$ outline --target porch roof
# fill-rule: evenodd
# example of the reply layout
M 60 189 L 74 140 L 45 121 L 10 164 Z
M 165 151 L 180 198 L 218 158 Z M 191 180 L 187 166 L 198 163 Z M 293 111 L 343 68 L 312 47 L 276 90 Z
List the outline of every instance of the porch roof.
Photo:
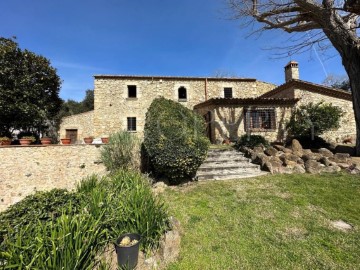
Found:
M 206 107 L 213 105 L 222 106 L 230 106 L 228 105 L 235 106 L 233 105 L 244 106 L 257 105 L 261 106 L 266 105 L 266 106 L 287 105 L 291 105 L 289 106 L 295 105 L 295 103 L 300 100 L 297 98 L 243 98 L 212 98 L 204 102 L 198 104 L 194 106 L 194 109 L 198 109 Z

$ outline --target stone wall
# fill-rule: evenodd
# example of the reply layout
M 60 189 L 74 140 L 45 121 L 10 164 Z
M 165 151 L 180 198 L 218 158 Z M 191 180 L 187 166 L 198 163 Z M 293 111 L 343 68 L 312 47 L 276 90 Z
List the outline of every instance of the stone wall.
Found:
M 322 101 L 328 103 L 329 103 L 342 109 L 344 113 L 340 121 L 340 128 L 336 130 L 332 130 L 324 133 L 321 137 L 328 141 L 340 143 L 346 138 L 353 137 L 355 138 L 356 132 L 355 118 L 354 116 L 353 105 L 351 101 L 339 98 L 332 97 L 313 92 L 308 91 L 299 89 L 295 89 L 295 97 L 300 99 L 296 106 L 304 104 L 308 104 L 310 102 L 317 103 Z
M 106 173 L 105 167 L 100 161 L 100 153 L 101 145 L 89 145 L 81 144 L 79 145 L 60 145 L 38 146 L 16 146 L 0 147 L 0 155 L 1 159 L 0 166 L 0 211 L 17 202 L 26 196 L 40 190 L 49 190 L 53 188 L 64 188 L 71 189 L 75 187 L 77 182 L 83 178 L 94 173 L 101 175 Z
M 188 108 L 192 110 L 195 105 L 205 101 L 205 85 L 206 87 L 207 99 L 218 97 L 223 97 L 224 87 L 231 87 L 233 90 L 233 97 L 239 97 L 243 98 L 250 97 L 256 97 L 274 88 L 274 85 L 258 81 L 254 79 L 227 79 L 183 78 L 158 78 L 144 77 L 138 78 L 115 76 L 95 76 L 95 89 L 94 93 L 95 97 L 94 108 L 94 136 L 100 136 L 104 133 L 110 134 L 127 128 L 127 117 L 136 117 L 137 125 L 137 133 L 142 137 L 145 120 L 145 114 L 153 99 L 160 96 L 179 102 Z M 128 98 L 127 85 L 136 85 L 137 89 L 137 98 Z M 185 87 L 187 91 L 187 101 L 178 101 L 178 88 Z
M 204 115 L 209 112 L 211 113 L 211 120 L 206 122 L 210 124 L 210 128 L 212 143 L 221 143 L 224 139 L 228 138 L 232 141 L 236 141 L 241 136 L 247 133 L 245 127 L 244 112 L 244 108 L 239 106 L 233 106 L 229 105 L 225 106 L 216 106 L 212 105 L 207 108 L 203 108 L 196 111 L 200 114 Z M 276 129 L 256 131 L 251 131 L 250 134 L 255 135 L 261 135 L 271 142 L 277 141 L 279 142 L 284 141 L 286 136 L 285 129 L 286 121 L 288 121 L 291 115 L 292 107 L 280 105 L 272 106 L 246 106 L 247 109 L 254 109 L 275 108 L 275 115 Z
M 77 143 L 78 143 L 82 142 L 83 138 L 91 136 L 95 135 L 94 134 L 93 125 L 93 121 L 94 111 L 90 111 L 88 112 L 82 113 L 62 118 L 60 130 L 60 135 L 59 133 L 60 138 L 65 138 L 66 136 L 66 130 L 69 129 L 76 129 L 78 134 Z

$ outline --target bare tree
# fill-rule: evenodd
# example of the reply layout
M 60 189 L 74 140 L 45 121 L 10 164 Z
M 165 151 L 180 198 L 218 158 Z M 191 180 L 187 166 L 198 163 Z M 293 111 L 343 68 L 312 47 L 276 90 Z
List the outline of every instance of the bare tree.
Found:
M 297 37 L 293 46 L 288 47 L 290 54 L 297 53 L 315 44 L 326 48 L 326 41 L 336 49 L 341 56 L 343 65 L 349 78 L 352 91 L 353 101 L 353 106 L 357 130 L 356 149 L 357 155 L 360 155 L 360 45 L 359 30 L 360 0 L 325 0 L 321 1 L 313 0 L 271 0 L 267 1 L 263 0 L 226 0 L 235 19 L 242 20 L 244 26 L 248 26 L 255 22 L 259 22 L 261 27 L 254 32 L 275 29 L 280 29 L 288 33 L 299 34 L 303 33 L 302 38 Z

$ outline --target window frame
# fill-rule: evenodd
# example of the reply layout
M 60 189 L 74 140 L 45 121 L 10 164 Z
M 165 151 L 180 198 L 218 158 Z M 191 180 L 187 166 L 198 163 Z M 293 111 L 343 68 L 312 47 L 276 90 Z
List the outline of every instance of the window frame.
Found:
M 132 99 L 136 99 L 138 95 L 137 85 L 127 85 L 127 87 L 128 93 L 127 98 Z M 133 92 L 131 96 L 131 91 L 134 91 L 134 94 Z
M 274 108 L 244 108 L 244 130 L 247 131 L 276 131 L 276 109 Z
M 178 101 L 181 102 L 186 102 L 188 97 L 187 92 L 187 88 L 183 86 L 180 86 L 178 89 Z M 181 91 L 185 91 L 182 93 L 185 93 L 185 97 L 181 97 L 180 92 Z
M 223 92 L 224 90 L 224 98 L 233 98 L 233 88 L 231 87 L 224 87 Z M 230 97 L 227 97 L 227 93 L 228 95 L 230 92 Z
M 127 117 L 127 131 L 130 132 L 137 132 L 137 118 L 135 117 Z

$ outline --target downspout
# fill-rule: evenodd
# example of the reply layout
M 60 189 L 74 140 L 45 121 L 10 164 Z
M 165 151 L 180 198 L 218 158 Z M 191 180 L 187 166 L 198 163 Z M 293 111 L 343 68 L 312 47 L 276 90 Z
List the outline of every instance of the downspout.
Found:
M 204 88 L 205 92 L 205 101 L 207 101 L 207 78 L 205 78 L 205 90 Z

